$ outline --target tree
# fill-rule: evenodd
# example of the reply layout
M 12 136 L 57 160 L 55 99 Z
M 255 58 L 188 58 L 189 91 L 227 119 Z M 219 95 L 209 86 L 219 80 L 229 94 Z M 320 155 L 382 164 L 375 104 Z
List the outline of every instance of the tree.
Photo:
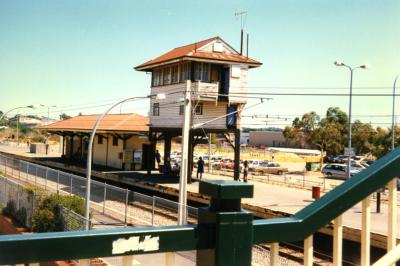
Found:
M 329 107 L 326 113 L 326 118 L 328 121 L 329 122 L 333 122 L 338 123 L 342 125 L 344 125 L 348 124 L 348 118 L 347 114 L 338 107 Z
M 317 127 L 320 120 L 320 117 L 315 113 L 317 112 L 311 111 L 313 112 L 305 113 L 302 117 L 301 122 L 302 130 L 308 133 L 310 133 Z
M 375 147 L 373 142 L 376 132 L 372 127 L 370 124 L 365 124 L 358 120 L 357 120 L 353 123 L 352 128 L 352 146 L 354 147 L 357 154 L 364 154 L 369 153 L 373 151 Z
M 72 117 L 64 113 L 63 113 L 59 115 L 60 120 L 65 120 L 70 118 Z
M 322 170 L 323 157 L 325 152 L 330 155 L 334 154 L 338 154 L 343 148 L 342 140 L 342 136 L 338 124 L 334 122 L 330 122 L 326 119 L 322 119 L 320 123 L 318 128 L 317 128 L 312 132 L 311 137 L 312 143 L 320 149 L 321 155 L 320 167 Z

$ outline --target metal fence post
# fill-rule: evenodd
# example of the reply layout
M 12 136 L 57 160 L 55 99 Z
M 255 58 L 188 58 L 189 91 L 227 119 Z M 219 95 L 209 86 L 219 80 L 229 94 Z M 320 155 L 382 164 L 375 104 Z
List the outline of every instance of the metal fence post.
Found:
M 21 161 L 18 161 L 18 178 L 20 181 L 21 177 L 21 170 L 22 166 L 21 165 Z
M 45 190 L 47 190 L 47 186 L 48 172 L 48 168 L 46 167 L 45 181 Z
M 105 214 L 106 200 L 107 192 L 106 188 L 107 186 L 106 182 L 104 182 L 104 191 L 103 206 L 103 214 Z
M 5 176 L 7 173 L 7 158 L 5 158 L 5 167 L 4 165 L 5 171 Z
M 200 181 L 199 189 L 199 193 L 207 195 L 211 197 L 209 208 L 200 208 L 198 214 L 199 227 L 198 226 L 200 241 L 214 241 L 214 249 L 197 250 L 197 265 L 222 266 L 228 265 L 233 266 L 250 266 L 252 259 L 253 233 L 253 217 L 252 213 L 241 210 L 241 198 L 249 198 L 253 197 L 253 184 L 231 181 L 217 181 Z
M 35 173 L 34 177 L 35 181 L 35 185 L 37 186 L 37 168 L 35 168 Z M 27 179 L 27 181 L 28 181 L 28 180 Z
M 70 195 L 72 195 L 73 190 L 73 186 L 72 188 L 73 185 L 73 182 L 72 175 L 70 175 Z
M 17 210 L 19 210 L 20 206 L 20 189 L 18 183 L 16 187 L 17 193 L 16 192 L 17 196 Z
M 57 170 L 57 194 L 59 194 L 59 180 L 60 172 L 61 171 Z
M 29 163 L 27 163 L 26 170 L 26 180 L 28 180 L 29 167 Z
M 151 222 L 152 226 L 154 226 L 154 222 L 155 208 L 155 198 L 153 195 L 152 200 L 152 218 Z
M 6 206 L 8 199 L 7 186 L 8 182 L 7 184 L 8 179 L 6 178 L 4 178 L 4 203 Z
M 128 206 L 129 195 L 129 191 L 127 188 L 126 190 L 126 194 L 125 209 L 125 226 L 127 226 L 127 222 Z

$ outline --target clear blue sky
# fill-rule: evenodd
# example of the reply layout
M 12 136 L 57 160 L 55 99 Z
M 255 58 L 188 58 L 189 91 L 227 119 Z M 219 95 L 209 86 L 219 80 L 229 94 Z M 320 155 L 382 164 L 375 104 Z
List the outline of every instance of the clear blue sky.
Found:
M 390 93 L 396 74 L 400 73 L 400 24 L 400 0 L 347 0 L 325 1 L 318 0 L 264 1 L 107 1 L 102 0 L 82 1 L 31 1 L 1 0 L 0 5 L 0 110 L 5 111 L 17 106 L 33 104 L 58 105 L 51 109 L 51 117 L 57 117 L 61 111 L 72 115 L 98 113 L 115 100 L 130 96 L 142 96 L 149 93 L 150 77 L 144 73 L 134 71 L 133 67 L 176 47 L 218 35 L 238 49 L 239 41 L 240 21 L 234 17 L 235 10 L 244 10 L 248 12 L 244 31 L 250 33 L 249 56 L 264 63 L 262 67 L 252 70 L 249 76 L 250 92 L 319 93 L 347 93 L 349 84 L 349 70 L 335 67 L 332 62 L 339 60 L 354 66 L 367 63 L 372 67 L 368 70 L 356 70 L 354 78 L 355 93 Z M 348 97 L 273 96 L 273 100 L 254 109 L 248 110 L 246 114 L 299 115 L 312 110 L 323 115 L 329 106 L 338 106 L 348 111 Z M 372 117 L 378 115 L 391 115 L 391 97 L 354 97 L 353 116 L 372 123 L 389 122 L 390 118 Z M 145 102 L 134 104 L 127 104 L 122 108 L 122 112 L 137 112 L 145 114 L 148 108 Z M 22 112 L 47 115 L 47 109 L 42 108 L 34 111 L 27 110 Z M 270 125 L 288 123 L 288 121 L 269 119 Z M 379 87 L 376 89 L 362 90 L 356 88 Z M 288 87 L 292 89 L 272 89 L 276 87 Z M 332 90 L 326 88 L 344 88 L 341 90 Z M 323 88 L 318 90 L 298 88 Z

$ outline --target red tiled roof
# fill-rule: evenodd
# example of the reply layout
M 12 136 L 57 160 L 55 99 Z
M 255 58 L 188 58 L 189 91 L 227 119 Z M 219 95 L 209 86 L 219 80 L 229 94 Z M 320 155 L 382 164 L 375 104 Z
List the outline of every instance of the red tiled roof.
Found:
M 149 129 L 149 121 L 148 117 L 136 114 L 109 114 L 104 117 L 100 123 L 98 130 L 102 132 L 108 131 L 115 132 L 117 131 L 122 132 L 147 132 Z M 86 132 L 90 132 L 92 129 L 99 115 L 81 115 L 68 119 L 60 121 L 44 126 L 36 127 L 36 129 L 50 131 L 63 131 Z
M 178 59 L 185 57 L 193 58 L 210 59 L 224 61 L 245 63 L 257 65 L 261 65 L 261 63 L 257 61 L 238 54 L 230 54 L 215 52 L 197 51 L 197 49 L 217 39 L 223 40 L 219 37 L 214 37 L 209 39 L 195 43 L 184 46 L 179 47 L 172 50 L 154 59 L 135 67 L 136 70 L 145 70 L 150 69 L 154 65 L 167 62 L 171 60 Z

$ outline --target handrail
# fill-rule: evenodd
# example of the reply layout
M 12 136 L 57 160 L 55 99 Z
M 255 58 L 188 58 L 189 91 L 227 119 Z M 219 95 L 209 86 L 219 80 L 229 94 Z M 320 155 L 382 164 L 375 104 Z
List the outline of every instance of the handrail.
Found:
M 400 245 L 397 245 L 396 248 L 387 253 L 372 265 L 373 266 L 383 266 L 392 265 L 396 263 L 396 262 L 400 260 Z
M 197 238 L 198 230 L 193 226 L 185 225 L 187 226 L 171 226 L 139 228 L 104 230 L 78 231 L 51 233 L 45 233 L 26 235 L 8 235 L 0 236 L 0 260 L 1 264 L 14 264 L 73 259 L 80 259 L 96 257 L 106 257 L 137 254 L 147 254 L 152 253 L 197 250 L 211 248 Z
M 345 182 L 316 201 L 302 209 L 291 217 L 287 218 L 266 219 L 253 221 L 254 229 L 254 244 L 265 243 L 271 243 L 285 241 L 295 241 L 302 240 L 333 220 L 335 218 L 342 214 L 369 195 L 377 190 L 394 178 L 400 175 L 400 148 L 397 148 L 389 153 L 361 172 L 355 175 Z

